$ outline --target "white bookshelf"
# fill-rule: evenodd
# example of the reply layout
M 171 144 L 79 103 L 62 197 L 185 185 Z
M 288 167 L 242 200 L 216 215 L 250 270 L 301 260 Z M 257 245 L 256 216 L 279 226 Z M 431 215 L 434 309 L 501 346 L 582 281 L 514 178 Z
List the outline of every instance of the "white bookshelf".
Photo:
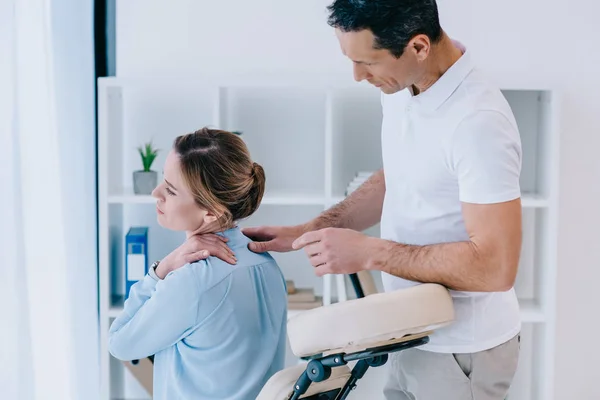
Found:
M 162 258 L 183 241 L 182 234 L 165 231 L 157 225 L 153 197 L 133 194 L 131 174 L 142 165 L 135 149 L 138 145 L 151 139 L 161 151 L 152 168 L 160 173 L 164 159 L 175 136 L 206 126 L 241 131 L 254 159 L 266 169 L 267 191 L 259 210 L 240 225 L 249 226 L 268 224 L 284 225 L 304 222 L 344 198 L 346 187 L 358 171 L 373 171 L 381 167 L 380 131 L 381 115 L 379 91 L 365 85 L 331 80 L 327 77 L 302 81 L 265 77 L 248 79 L 209 79 L 201 80 L 100 78 L 98 91 L 99 117 L 99 196 L 101 368 L 102 399 L 149 398 L 133 381 L 121 364 L 110 356 L 107 349 L 107 335 L 110 324 L 122 309 L 124 288 L 123 272 L 124 238 L 130 226 L 140 225 L 149 227 L 149 261 Z M 552 90 L 531 88 L 503 90 L 514 111 L 521 131 L 524 156 L 521 180 L 523 195 L 523 246 L 520 267 L 515 288 L 519 297 L 523 324 L 521 359 L 510 400 L 552 400 L 553 392 L 558 166 L 558 106 L 556 94 Z M 293 279 L 297 287 L 313 287 L 317 294 L 333 299 L 344 296 L 343 289 L 353 298 L 351 285 L 338 286 L 331 277 L 318 278 L 302 252 L 272 254 L 278 260 L 287 279 Z M 377 226 L 365 233 L 379 235 Z M 374 274 L 376 282 L 381 291 L 380 276 Z

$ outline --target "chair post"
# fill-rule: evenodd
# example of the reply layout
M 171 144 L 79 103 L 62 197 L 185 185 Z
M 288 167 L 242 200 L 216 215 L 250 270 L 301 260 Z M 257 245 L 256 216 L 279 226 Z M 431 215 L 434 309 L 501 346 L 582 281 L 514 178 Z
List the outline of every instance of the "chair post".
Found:
M 357 273 L 353 273 L 349 274 L 350 279 L 356 294 L 357 298 L 361 298 L 365 297 L 363 289 L 358 276 Z

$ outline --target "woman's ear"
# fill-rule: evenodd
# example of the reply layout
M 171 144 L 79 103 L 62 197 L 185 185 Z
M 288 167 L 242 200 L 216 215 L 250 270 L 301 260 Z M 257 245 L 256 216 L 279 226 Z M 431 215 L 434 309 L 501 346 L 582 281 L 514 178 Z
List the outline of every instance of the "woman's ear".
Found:
M 210 212 L 206 212 L 203 219 L 204 220 L 204 224 L 211 224 L 217 221 L 218 219 L 218 218 L 214 213 Z

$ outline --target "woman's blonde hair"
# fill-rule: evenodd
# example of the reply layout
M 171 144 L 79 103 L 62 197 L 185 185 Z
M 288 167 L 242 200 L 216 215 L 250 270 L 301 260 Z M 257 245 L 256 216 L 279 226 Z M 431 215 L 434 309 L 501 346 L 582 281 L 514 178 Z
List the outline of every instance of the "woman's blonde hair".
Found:
M 220 225 L 226 227 L 237 221 L 249 217 L 257 210 L 264 194 L 266 181 L 264 170 L 262 166 L 252 161 L 249 151 L 244 141 L 236 134 L 223 130 L 205 128 L 175 138 L 173 149 L 180 156 L 180 163 L 184 181 L 190 189 L 196 202 L 199 206 L 220 217 Z

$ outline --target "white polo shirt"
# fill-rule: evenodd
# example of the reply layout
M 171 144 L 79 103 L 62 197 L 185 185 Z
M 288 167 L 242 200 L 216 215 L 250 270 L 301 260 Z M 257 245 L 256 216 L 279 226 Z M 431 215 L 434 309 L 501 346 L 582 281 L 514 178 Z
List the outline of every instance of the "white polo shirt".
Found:
M 383 162 L 386 188 L 381 224 L 381 238 L 407 244 L 422 245 L 469 240 L 461 211 L 461 202 L 478 203 L 492 203 L 508 201 L 520 197 L 521 143 L 517 125 L 509 105 L 499 89 L 492 85 L 473 65 L 469 53 L 460 43 L 455 42 L 463 51 L 462 57 L 430 88 L 415 97 L 407 90 L 390 95 L 382 95 L 383 116 L 382 133 Z M 454 324 L 433 333 L 428 344 L 419 348 L 436 352 L 463 353 L 476 352 L 494 347 L 514 337 L 522 329 L 516 292 L 512 289 L 506 292 L 481 293 L 450 291 L 454 301 L 456 317 Z M 384 273 L 383 282 L 386 292 L 418 284 Z

